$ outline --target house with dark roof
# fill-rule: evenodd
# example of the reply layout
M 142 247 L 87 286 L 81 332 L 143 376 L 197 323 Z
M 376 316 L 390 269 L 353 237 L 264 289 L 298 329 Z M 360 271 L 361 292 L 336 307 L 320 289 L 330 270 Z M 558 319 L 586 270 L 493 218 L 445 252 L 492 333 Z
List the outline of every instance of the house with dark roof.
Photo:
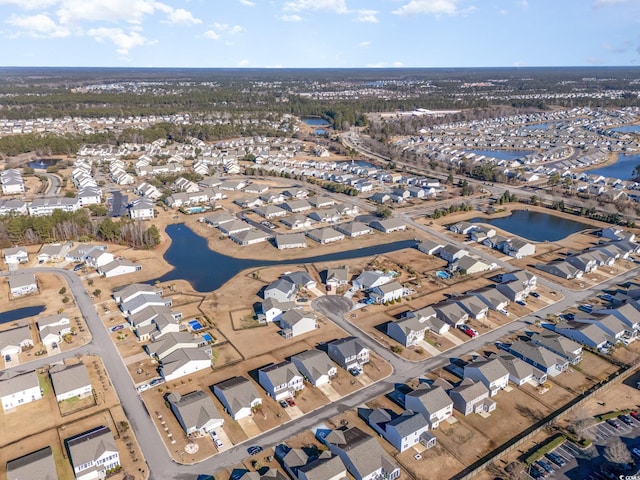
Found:
M 385 452 L 375 438 L 365 433 L 357 427 L 352 427 L 346 430 L 333 430 L 321 439 L 328 447 L 330 451 L 341 458 L 349 473 L 357 480 L 394 480 L 400 476 L 400 469 L 390 456 Z
M 6 476 L 7 480 L 58 480 L 58 476 L 52 451 L 51 446 L 46 447 L 13 460 L 8 461 L 6 467 Z
M 253 410 L 262 404 L 262 398 L 252 382 L 244 377 L 233 377 L 210 387 L 214 393 L 234 420 L 238 420 L 250 416 Z
M 580 363 L 582 359 L 582 353 L 583 347 L 578 343 L 564 336 L 548 331 L 544 331 L 540 333 L 534 333 L 530 338 L 532 342 L 545 348 L 567 360 L 573 365 Z
M 592 348 L 599 349 L 605 346 L 609 340 L 605 334 L 597 325 L 590 323 L 585 323 L 573 321 L 563 321 L 558 322 L 554 325 L 550 323 L 549 327 L 545 324 L 546 327 L 581 344 Z
M 73 398 L 84 398 L 92 395 L 93 391 L 92 386 L 87 369 L 83 362 L 69 365 L 56 365 L 50 368 L 49 373 L 55 394 L 58 402 Z
M 508 352 L 520 358 L 537 369 L 553 377 L 567 370 L 569 363 L 566 359 L 561 357 L 555 353 L 533 342 L 516 341 L 510 344 L 500 344 L 499 346 Z
M 115 440 L 109 428 L 104 426 L 100 426 L 75 436 L 68 438 L 64 441 L 70 460 L 74 470 L 75 478 L 79 480 L 93 480 L 104 479 L 106 476 L 106 472 L 120 466 L 119 452 L 115 445 Z
M 179 423 L 187 435 L 203 436 L 216 429 L 222 427 L 224 420 L 217 410 L 211 398 L 203 391 L 197 390 L 184 395 L 174 392 L 169 393 L 166 397 L 167 402 Z
M 419 412 L 405 411 L 401 414 L 396 414 L 391 411 L 380 408 L 373 409 L 363 408 L 358 408 L 358 415 L 365 420 L 370 427 L 382 436 L 400 452 L 402 452 L 412 447 L 418 443 L 422 443 L 426 448 L 430 448 L 435 445 L 436 441 L 435 437 L 428 432 L 429 428 L 429 423 L 423 414 Z
M 262 368 L 258 371 L 258 379 L 260 384 L 270 396 L 276 400 L 281 400 L 290 397 L 294 397 L 296 393 L 304 388 L 303 377 L 292 362 L 288 361 L 284 361 L 277 364 L 273 364 Z
M 483 383 L 479 381 L 475 381 L 470 378 L 465 378 L 459 385 L 449 391 L 448 393 L 452 400 L 455 408 L 465 416 L 474 413 L 489 413 L 496 409 L 496 402 L 489 398 L 490 394 L 488 387 Z

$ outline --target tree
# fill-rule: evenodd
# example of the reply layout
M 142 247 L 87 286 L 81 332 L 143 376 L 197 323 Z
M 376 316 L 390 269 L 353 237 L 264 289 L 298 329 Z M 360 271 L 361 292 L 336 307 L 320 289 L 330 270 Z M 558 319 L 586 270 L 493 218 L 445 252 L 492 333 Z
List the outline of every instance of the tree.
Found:
M 94 297 L 98 297 L 98 298 L 100 297 L 102 292 L 101 291 L 100 289 L 96 289 L 95 291 L 94 289 L 93 295 Z
M 604 456 L 607 461 L 615 465 L 623 466 L 632 462 L 633 460 L 631 455 L 627 447 L 618 436 L 614 436 L 610 443 L 605 447 L 604 452 Z
M 640 164 L 638 164 L 634 167 L 633 172 L 633 176 L 635 177 L 639 177 L 640 175 Z
M 560 183 L 560 179 L 561 179 L 560 173 L 556 172 L 554 172 L 549 178 L 547 184 L 552 187 L 556 186 Z
M 391 216 L 392 212 L 390 208 L 386 206 L 381 205 L 377 208 L 376 213 L 376 215 L 381 218 L 385 219 Z
M 61 295 L 64 295 L 66 293 L 67 289 L 67 288 L 63 286 L 59 291 L 60 296 Z

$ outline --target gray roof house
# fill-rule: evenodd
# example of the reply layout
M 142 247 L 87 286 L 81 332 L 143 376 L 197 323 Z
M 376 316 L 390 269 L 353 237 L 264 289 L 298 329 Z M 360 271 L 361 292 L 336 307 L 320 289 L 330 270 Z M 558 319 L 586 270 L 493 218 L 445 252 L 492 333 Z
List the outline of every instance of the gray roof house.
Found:
M 197 390 L 184 395 L 174 392 L 169 393 L 166 398 L 174 415 L 187 435 L 193 435 L 202 436 L 222 426 L 224 422 L 224 420 L 217 410 L 212 400 L 205 392 Z
M 164 335 L 156 341 L 149 344 L 144 347 L 150 357 L 155 357 L 159 360 L 163 360 L 164 358 L 177 350 L 186 348 L 193 349 L 200 347 L 206 344 L 206 342 L 200 338 L 195 338 L 191 333 L 185 332 L 172 332 Z
M 407 316 L 387 324 L 387 335 L 406 347 L 419 345 L 424 339 L 425 334 L 430 328 L 430 324 L 426 320 L 426 318 L 413 315 L 411 316 Z
M 306 235 L 313 240 L 321 244 L 325 244 L 332 243 L 344 240 L 345 236 L 344 234 L 334 229 L 329 227 L 320 228 L 308 231 Z
M 326 270 L 325 283 L 326 285 L 330 285 L 336 287 L 348 284 L 348 278 L 349 266 L 343 266 L 341 267 L 329 268 Z
M 371 288 L 367 295 L 377 303 L 382 304 L 392 301 L 398 300 L 405 296 L 406 291 L 402 284 L 394 280 L 382 285 Z
M 340 366 L 346 370 L 353 369 L 351 368 L 361 369 L 363 365 L 369 362 L 369 349 L 364 346 L 356 337 L 347 337 L 342 339 L 334 340 L 328 344 L 328 354 L 330 358 Z
M 489 389 L 481 382 L 477 382 L 469 378 L 465 378 L 460 384 L 448 392 L 456 409 L 466 416 L 472 413 L 489 413 L 496 409 L 496 404 L 493 400 L 489 398 Z
M 366 290 L 382 285 L 390 281 L 392 277 L 388 274 L 381 271 L 364 271 L 352 281 L 353 287 L 357 289 Z
M 621 320 L 628 330 L 640 330 L 640 303 L 633 301 L 611 308 L 594 311 L 593 314 L 610 314 Z
M 318 350 L 307 350 L 291 357 L 291 361 L 307 381 L 309 381 L 312 385 L 317 386 L 330 383 L 330 381 L 337 373 L 337 367 L 325 352 Z
M 233 377 L 210 387 L 214 393 L 234 420 L 238 420 L 250 416 L 254 408 L 259 407 L 262 403 L 262 398 L 252 382 L 244 377 Z
M 436 442 L 435 437 L 428 432 L 429 427 L 429 423 L 423 414 L 419 412 L 405 411 L 399 415 L 387 410 L 379 408 L 373 410 L 366 408 L 358 408 L 358 415 L 366 421 L 371 428 L 381 435 L 400 452 L 402 452 L 412 447 L 418 443 L 422 443 L 427 448 L 434 446 Z
M 347 236 L 352 238 L 373 233 L 371 228 L 365 224 L 361 222 L 354 221 L 352 222 L 344 223 L 337 226 L 335 229 Z
M 422 252 L 429 255 L 435 255 L 440 249 L 444 247 L 444 244 L 430 240 L 424 240 L 418 244 L 417 249 Z
M 575 321 L 582 323 L 590 323 L 598 326 L 611 340 L 614 343 L 622 338 L 625 334 L 630 333 L 630 331 L 623 322 L 613 315 L 605 315 L 603 316 L 599 316 L 576 318 Z
M 564 260 L 558 260 L 546 264 L 542 263 L 536 263 L 536 268 L 540 270 L 561 278 L 568 279 L 581 278 L 584 272 L 572 265 L 568 262 Z
M 306 240 L 306 236 L 302 233 L 294 233 L 290 234 L 277 234 L 275 238 L 276 245 L 278 249 L 306 248 L 307 245 Z
M 569 363 L 566 359 L 561 357 L 552 351 L 532 342 L 527 342 L 517 341 L 510 344 L 502 344 L 499 346 L 512 354 L 522 359 L 536 368 L 553 377 L 567 370 Z
M 314 222 L 310 218 L 303 214 L 295 214 L 288 216 L 281 219 L 280 222 L 287 227 L 293 230 L 311 227 Z
M 475 381 L 483 383 L 490 391 L 491 396 L 496 395 L 500 389 L 505 389 L 508 385 L 509 373 L 499 360 L 494 358 L 484 358 L 480 357 L 464 366 L 464 378 L 470 378 Z
M 461 296 L 453 297 L 453 300 L 465 310 L 469 315 L 469 317 L 477 320 L 481 320 L 486 318 L 488 311 L 488 307 L 481 299 L 476 296 L 470 295 L 463 295 Z
M 573 321 L 560 321 L 552 326 L 552 330 L 577 342 L 583 345 L 598 349 L 603 347 L 608 341 L 607 335 L 596 325 L 589 323 L 585 323 Z
M 115 440 L 109 428 L 104 426 L 100 426 L 65 440 L 66 448 L 74 470 L 75 478 L 81 479 L 106 478 L 106 471 L 116 468 L 120 465 L 119 453 L 115 444 Z
M 574 365 L 578 364 L 582 359 L 582 351 L 583 347 L 578 343 L 564 336 L 548 331 L 544 331 L 540 333 L 534 333 L 531 337 L 531 341 L 547 349 L 564 358 Z
M 369 226 L 384 233 L 392 233 L 398 231 L 402 231 L 406 230 L 407 226 L 405 222 L 399 219 L 395 218 L 387 218 L 387 219 L 376 221 L 369 222 Z
M 320 455 L 322 456 L 298 468 L 297 473 L 297 480 L 347 480 L 347 471 L 342 459 L 338 456 L 327 455 L 329 456 Z
M 394 480 L 400 476 L 400 469 L 393 460 L 382 448 L 375 438 L 365 433 L 357 427 L 352 427 L 346 430 L 334 430 L 328 433 L 323 439 L 324 443 L 329 447 L 330 451 L 340 457 L 351 475 L 357 480 L 367 480 L 371 479 L 382 480 Z
M 21 405 L 41 399 L 42 395 L 38 377 L 35 371 L 20 373 L 6 372 L 0 372 L 0 399 L 4 412 L 11 410 Z
M 82 363 L 68 365 L 57 365 L 52 367 L 49 372 L 54 391 L 58 402 L 74 398 L 84 398 L 92 395 L 93 391 L 92 386 L 86 366 Z
M 22 349 L 33 345 L 33 341 L 30 330 L 29 325 L 25 324 L 11 329 L 0 331 L 0 355 L 18 355 L 22 350 Z
M 293 299 L 298 289 L 296 285 L 292 282 L 283 278 L 280 278 L 267 286 L 263 292 L 265 300 L 271 298 L 281 302 L 287 302 Z
M 453 300 L 446 300 L 433 305 L 432 306 L 436 312 L 438 318 L 456 327 L 465 323 L 469 318 L 469 314 L 460 304 Z
M 37 292 L 38 287 L 35 275 L 32 273 L 9 273 L 8 280 L 10 292 L 14 297 L 25 295 L 32 293 Z
M 46 447 L 13 460 L 8 461 L 6 467 L 7 480 L 58 480 L 58 477 L 51 447 Z
M 405 408 L 415 412 L 421 412 L 428 421 L 432 430 L 438 428 L 439 424 L 451 416 L 453 412 L 453 402 L 444 389 L 438 385 L 428 385 L 422 382 L 416 389 L 410 392 L 405 395 Z
M 280 315 L 279 319 L 281 331 L 284 338 L 287 339 L 313 331 L 318 327 L 315 314 L 311 312 L 306 312 L 299 309 L 292 309 L 284 312 Z
M 449 263 L 452 263 L 461 258 L 468 255 L 470 253 L 466 250 L 451 244 L 446 244 L 443 248 L 438 249 L 437 253 L 441 258 Z
M 513 355 L 505 351 L 501 351 L 496 354 L 490 354 L 488 358 L 498 358 L 509 373 L 509 380 L 517 386 L 521 386 L 528 382 L 534 382 L 538 384 L 544 383 L 547 379 L 547 374 L 534 367 L 520 358 Z
M 473 295 L 477 297 L 493 310 L 505 310 L 510 301 L 509 298 L 502 293 L 494 286 L 490 286 L 467 292 L 469 295 Z
M 303 377 L 294 365 L 289 361 L 284 361 L 280 363 L 261 368 L 258 373 L 258 379 L 260 384 L 270 396 L 276 400 L 281 400 L 288 397 L 294 397 L 296 393 L 304 388 Z
M 138 296 L 144 294 L 162 296 L 162 289 L 147 284 L 143 284 L 135 283 L 137 284 L 132 284 L 122 287 L 114 289 L 113 296 L 114 299 L 118 304 L 129 301 Z

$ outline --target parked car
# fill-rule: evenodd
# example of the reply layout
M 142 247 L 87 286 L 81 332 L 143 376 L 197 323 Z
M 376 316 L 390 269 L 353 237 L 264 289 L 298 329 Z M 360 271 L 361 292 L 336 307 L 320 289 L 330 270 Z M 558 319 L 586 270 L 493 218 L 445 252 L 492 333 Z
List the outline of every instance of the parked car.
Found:
M 608 423 L 606 424 L 608 424 L 616 429 L 619 429 L 620 427 L 620 423 L 614 419 L 609 419 L 605 421 Z
M 578 309 L 587 313 L 591 313 L 593 309 L 593 308 L 590 304 L 579 305 Z
M 252 447 L 248 447 L 247 450 L 248 454 L 252 456 L 256 455 L 263 451 L 263 448 L 259 446 L 250 446 Z
M 633 448 L 631 451 L 632 454 L 638 457 L 640 457 L 640 449 L 638 448 Z
M 536 292 L 532 292 L 531 295 L 531 296 L 535 298 L 539 298 L 540 296 L 540 294 Z
M 111 331 L 114 332 L 121 330 L 124 328 L 124 325 L 120 324 L 121 325 L 117 325 L 113 327 L 112 327 Z
M 536 463 L 545 470 L 548 474 L 552 475 L 556 472 L 555 471 L 549 463 L 543 460 L 538 460 Z
M 291 407 L 294 407 L 296 405 L 294 399 L 289 397 L 285 399 L 286 403 Z
M 525 302 L 521 300 L 518 300 L 514 303 L 518 303 L 517 304 L 522 306 L 526 306 L 526 302 Z
M 160 378 L 155 378 L 157 379 L 153 379 L 149 384 L 152 386 L 155 386 L 164 383 L 164 379 Z
M 630 417 L 626 415 L 620 415 L 618 418 L 624 423 L 627 425 L 632 426 L 636 425 L 634 423 L 634 422 L 631 417 Z
M 631 411 L 630 414 L 633 418 L 640 421 L 640 415 L 637 411 L 633 410 L 635 411 Z
M 147 390 L 151 387 L 150 386 L 149 384 L 142 384 L 137 387 L 137 391 L 140 392 L 142 392 Z
M 279 404 L 282 408 L 288 408 L 288 405 L 286 401 L 282 400 L 281 401 L 280 399 Z
M 567 320 L 574 320 L 575 318 L 575 314 L 571 313 L 568 313 L 564 315 L 564 319 Z
M 5 358 L 5 362 L 10 362 L 11 360 L 11 356 L 7 354 L 6 356 L 5 354 L 4 360 Z
M 509 316 L 509 312 L 504 309 L 499 309 L 498 312 L 506 316 Z
M 565 459 L 560 455 L 554 452 L 550 452 L 546 455 L 552 462 L 561 467 L 563 467 L 566 463 Z
M 353 376 L 357 376 L 361 374 L 362 372 L 362 370 L 358 368 L 353 367 L 348 370 Z
M 531 465 L 529 472 L 529 475 L 536 480 L 544 477 L 544 473 L 543 475 L 544 470 L 541 469 L 535 465 Z
M 474 337 L 478 335 L 478 331 L 473 328 L 467 325 L 462 324 L 458 327 L 461 331 L 470 337 Z
M 74 266 L 73 271 L 75 272 L 80 270 L 84 267 L 84 263 L 80 263 L 82 264 L 76 264 L 78 265 Z

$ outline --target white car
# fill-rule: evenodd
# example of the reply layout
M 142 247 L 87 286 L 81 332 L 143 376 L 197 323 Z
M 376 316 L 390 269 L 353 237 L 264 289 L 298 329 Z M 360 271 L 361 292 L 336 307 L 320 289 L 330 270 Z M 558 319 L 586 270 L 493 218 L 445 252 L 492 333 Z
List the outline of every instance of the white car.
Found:
M 140 392 L 142 392 L 147 390 L 151 387 L 150 386 L 149 384 L 142 384 L 137 387 L 137 391 Z

